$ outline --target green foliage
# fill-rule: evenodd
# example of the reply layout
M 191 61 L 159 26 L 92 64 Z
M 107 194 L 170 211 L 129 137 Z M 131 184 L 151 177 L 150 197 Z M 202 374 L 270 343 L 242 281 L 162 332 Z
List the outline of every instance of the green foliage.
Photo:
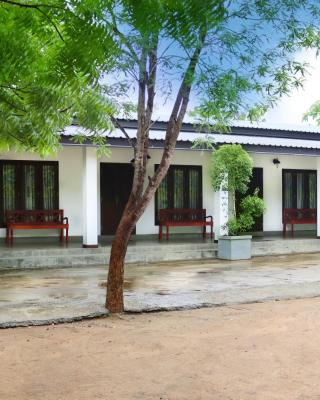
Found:
M 223 190 L 233 192 L 238 191 L 241 193 L 245 193 L 252 174 L 252 170 L 253 162 L 247 152 L 243 149 L 241 145 L 235 144 L 228 144 L 218 147 L 220 148 L 212 153 L 211 168 L 211 178 L 212 186 L 215 191 Z
M 289 1 L 233 0 L 229 2 L 212 0 L 155 0 L 115 0 L 110 2 L 106 19 L 115 33 L 114 38 L 120 50 L 120 54 L 110 75 L 112 83 L 116 75 L 116 82 L 128 85 L 127 93 L 137 93 L 139 70 L 143 60 L 141 56 L 157 45 L 158 52 L 157 75 L 155 84 L 157 95 L 161 94 L 161 99 L 174 99 L 179 85 L 195 48 L 200 46 L 201 52 L 197 67 L 186 79 L 198 104 L 190 113 L 198 125 L 209 130 L 225 131 L 227 126 L 236 119 L 260 120 L 268 109 L 275 106 L 280 97 L 289 93 L 291 89 L 302 86 L 308 65 L 293 60 L 297 52 L 302 46 L 306 47 L 317 46 L 317 31 L 320 21 L 319 14 L 320 6 L 318 0 Z M 205 38 L 203 43 L 199 40 Z
M 229 235 L 234 236 L 251 230 L 255 223 L 255 219 L 259 217 L 264 214 L 265 208 L 264 201 L 260 198 L 258 194 L 258 190 L 256 190 L 253 195 L 249 195 L 243 198 L 240 204 L 240 211 L 238 216 L 228 219 L 227 226 Z
M 253 195 L 249 195 L 243 198 L 240 204 L 240 210 L 236 214 L 235 203 L 235 192 L 245 193 L 248 188 L 248 184 L 252 175 L 253 162 L 247 152 L 243 149 L 241 145 L 235 144 L 228 144 L 222 146 L 217 150 L 212 153 L 211 172 L 211 178 L 212 186 L 215 191 L 223 190 L 229 192 L 232 203 L 231 211 L 232 213 L 226 225 L 230 236 L 237 235 L 248 231 L 253 227 L 256 218 L 262 215 L 265 209 L 263 200 L 259 197 L 257 188 Z
M 206 136 L 200 136 L 196 139 L 193 142 L 192 149 L 207 150 L 214 150 L 215 146 L 215 141 L 210 136 L 204 135 Z
M 304 114 L 304 121 L 310 122 L 311 120 L 315 121 L 317 125 L 320 125 L 320 101 L 316 101 L 310 108 L 309 111 Z
M 117 49 L 111 35 L 95 16 L 102 16 L 105 2 L 48 0 L 41 5 L 36 2 L 7 3 L 3 0 L 0 3 L 0 56 L 1 60 L 0 73 L 0 148 L 5 151 L 11 148 L 26 149 L 46 155 L 59 147 L 59 133 L 77 117 L 78 123 L 91 132 L 93 139 L 111 129 L 110 115 L 114 113 L 114 104 L 103 96 L 102 90 L 97 83 L 103 72 L 113 67 L 113 59 Z
M 76 116 L 79 124 L 92 133 L 94 141 L 106 141 L 100 138 L 113 128 L 110 117 L 120 115 L 128 118 L 137 112 L 132 97 L 137 91 L 141 77 L 149 78 L 143 60 L 150 50 L 156 49 L 157 71 L 154 82 L 148 81 L 148 87 L 155 85 L 157 94 L 161 94 L 162 99 L 174 98 L 182 76 L 200 103 L 192 113 L 199 126 L 225 131 L 230 121 L 240 118 L 260 119 L 268 108 L 273 106 L 280 97 L 302 84 L 307 66 L 291 60 L 300 46 L 319 47 L 319 5 L 317 0 L 289 1 L 233 0 L 229 2 L 213 0 L 56 0 L 11 2 L 0 0 L 0 133 L 0 146 L 1 150 L 15 147 L 33 150 L 45 154 L 56 149 L 59 143 L 59 134 Z M 184 75 L 196 48 L 201 51 L 195 70 Z
M 259 197 L 259 191 L 260 190 L 256 189 L 253 195 L 245 196 L 247 197 L 243 198 L 240 204 L 240 209 L 244 212 L 242 213 L 250 214 L 253 218 L 257 218 L 261 216 L 264 212 L 265 208 L 263 200 Z
M 319 3 L 315 1 L 271 1 L 247 0 L 245 1 L 232 1 L 228 4 L 223 21 L 217 30 L 208 34 L 208 45 L 204 50 L 205 54 L 201 66 L 201 72 L 197 75 L 195 89 L 201 100 L 199 106 L 194 110 L 198 123 L 212 130 L 216 130 L 239 119 L 247 119 L 251 121 L 261 120 L 268 109 L 275 106 L 280 97 L 289 94 L 292 88 L 302 87 L 309 65 L 294 61 L 295 53 L 302 47 L 320 49 L 319 28 Z

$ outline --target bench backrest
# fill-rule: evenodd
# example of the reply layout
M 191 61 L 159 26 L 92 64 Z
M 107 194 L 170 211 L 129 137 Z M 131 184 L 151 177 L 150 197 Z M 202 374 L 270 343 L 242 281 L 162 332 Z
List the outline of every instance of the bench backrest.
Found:
M 201 221 L 205 220 L 206 214 L 206 209 L 160 209 L 159 212 L 159 219 L 160 223 L 163 222 L 168 222 L 173 221 L 171 222 L 186 221 Z
M 62 222 L 64 214 L 64 211 L 60 209 L 61 210 L 6 210 L 6 223 L 17 223 L 22 222 L 29 223 L 38 223 L 40 224 L 44 222 Z
M 285 208 L 283 211 L 283 222 L 286 223 L 291 223 L 291 221 L 300 222 L 301 220 L 301 223 L 308 222 L 312 222 L 316 223 L 317 219 L 317 210 L 315 209 L 309 209 L 303 208 L 299 209 L 291 208 Z

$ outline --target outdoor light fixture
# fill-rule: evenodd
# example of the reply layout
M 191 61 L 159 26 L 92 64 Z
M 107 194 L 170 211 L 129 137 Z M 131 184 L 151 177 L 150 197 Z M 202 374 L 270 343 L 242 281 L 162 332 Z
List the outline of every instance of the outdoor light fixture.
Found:
M 280 163 L 279 159 L 278 158 L 274 158 L 272 162 L 273 162 L 274 165 L 278 168 L 278 167 Z

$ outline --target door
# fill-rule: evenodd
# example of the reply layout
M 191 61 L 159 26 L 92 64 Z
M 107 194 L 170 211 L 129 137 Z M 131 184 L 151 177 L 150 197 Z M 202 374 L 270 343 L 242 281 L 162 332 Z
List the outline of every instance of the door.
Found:
M 114 164 L 110 163 L 100 163 L 100 185 L 101 207 L 101 235 L 114 235 L 129 197 L 132 185 L 133 177 L 133 168 L 131 164 L 124 164 L 118 163 Z
M 236 208 L 238 211 L 242 198 L 243 198 L 248 195 L 252 195 L 257 188 L 259 189 L 259 197 L 263 199 L 263 168 L 253 168 L 252 175 L 251 179 L 248 185 L 248 189 L 246 193 L 244 194 L 236 193 Z M 252 229 L 253 232 L 262 232 L 263 230 L 263 214 L 261 217 L 257 218 L 254 226 Z

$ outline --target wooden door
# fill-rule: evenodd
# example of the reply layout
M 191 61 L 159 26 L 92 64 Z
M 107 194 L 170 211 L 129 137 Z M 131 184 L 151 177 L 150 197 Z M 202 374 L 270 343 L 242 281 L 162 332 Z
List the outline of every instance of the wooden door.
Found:
M 238 210 L 242 198 L 248 195 L 252 195 L 257 188 L 259 189 L 259 197 L 263 199 L 263 168 L 253 168 L 252 175 L 251 179 L 249 183 L 247 192 L 244 194 L 236 193 L 236 209 Z M 263 230 L 263 216 L 257 218 L 254 227 L 252 228 L 252 232 L 262 232 Z
M 133 177 L 133 168 L 131 164 L 111 163 L 100 163 L 100 185 L 101 207 L 101 235 L 114 235 L 129 197 L 132 185 Z

